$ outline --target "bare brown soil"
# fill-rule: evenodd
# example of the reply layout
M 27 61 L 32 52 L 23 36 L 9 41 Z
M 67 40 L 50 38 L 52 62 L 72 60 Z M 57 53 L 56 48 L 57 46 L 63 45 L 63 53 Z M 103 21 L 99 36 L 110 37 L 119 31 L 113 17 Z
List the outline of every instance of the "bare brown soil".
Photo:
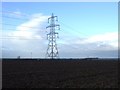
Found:
M 2 82 L 3 88 L 118 88 L 118 61 L 116 60 L 39 60 L 41 61 L 33 60 L 3 60 L 2 63 Z

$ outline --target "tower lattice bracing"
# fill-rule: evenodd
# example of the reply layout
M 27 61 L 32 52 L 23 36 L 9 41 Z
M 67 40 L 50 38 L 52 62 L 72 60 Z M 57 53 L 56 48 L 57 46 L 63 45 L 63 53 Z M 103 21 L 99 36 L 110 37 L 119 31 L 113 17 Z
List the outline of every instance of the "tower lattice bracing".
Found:
M 58 49 L 57 46 L 56 42 L 56 38 L 58 38 L 58 33 L 54 30 L 59 29 L 60 29 L 60 25 L 55 23 L 57 22 L 55 21 L 58 21 L 58 17 L 53 15 L 53 14 L 52 12 L 52 16 L 48 18 L 48 22 L 50 25 L 45 28 L 49 28 L 50 30 L 51 31 L 47 34 L 47 38 L 49 41 L 46 55 L 48 58 L 53 58 L 51 59 L 59 57 Z

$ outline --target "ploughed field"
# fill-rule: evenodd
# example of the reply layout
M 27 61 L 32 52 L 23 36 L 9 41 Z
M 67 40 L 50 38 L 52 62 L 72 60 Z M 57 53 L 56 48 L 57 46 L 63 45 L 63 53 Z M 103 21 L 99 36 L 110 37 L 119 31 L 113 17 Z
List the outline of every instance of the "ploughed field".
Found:
M 118 88 L 118 61 L 116 60 L 74 60 L 67 59 L 55 60 L 32 60 L 28 59 L 24 60 L 7 60 L 7 59 L 2 61 L 2 88 Z

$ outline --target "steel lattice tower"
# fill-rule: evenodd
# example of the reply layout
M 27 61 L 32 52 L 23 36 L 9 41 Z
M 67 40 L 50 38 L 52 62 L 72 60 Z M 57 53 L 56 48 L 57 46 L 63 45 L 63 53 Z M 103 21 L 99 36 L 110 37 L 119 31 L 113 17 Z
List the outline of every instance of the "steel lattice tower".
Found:
M 48 18 L 48 23 L 50 23 L 50 25 L 45 28 L 50 28 L 50 32 L 47 34 L 47 38 L 49 41 L 47 51 L 46 56 L 53 59 L 53 58 L 57 58 L 59 55 L 56 42 L 56 38 L 58 38 L 58 33 L 54 31 L 57 29 L 61 30 L 60 29 L 60 25 L 55 23 L 55 21 L 58 21 L 58 17 L 53 15 L 53 14 L 52 12 L 52 16 Z

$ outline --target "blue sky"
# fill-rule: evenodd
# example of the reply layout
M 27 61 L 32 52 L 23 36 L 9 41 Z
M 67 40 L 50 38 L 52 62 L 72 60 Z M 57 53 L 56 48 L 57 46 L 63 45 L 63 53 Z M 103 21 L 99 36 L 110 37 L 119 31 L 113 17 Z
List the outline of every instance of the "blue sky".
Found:
M 2 9 L 6 11 L 13 11 L 11 12 L 18 11 L 16 10 L 23 12 L 21 13 L 29 14 L 38 13 L 42 13 L 46 15 L 50 15 L 52 12 L 57 15 L 59 15 L 59 17 L 60 21 L 65 23 L 66 24 L 75 28 L 75 30 L 77 30 L 81 32 L 84 32 L 89 35 L 94 34 L 96 34 L 101 33 L 106 31 L 107 32 L 114 31 L 112 30 L 117 29 L 117 25 L 118 16 L 117 18 L 118 12 L 118 7 L 117 2 L 106 2 L 106 3 L 98 2 L 94 3 L 92 2 L 88 3 L 84 2 L 77 3 L 79 2 L 71 3 L 57 3 L 53 2 L 47 3 L 30 3 L 26 2 L 22 3 L 18 2 L 17 3 L 13 2 L 14 3 L 10 2 L 12 3 L 3 3 L 3 7 Z
M 102 57 L 117 57 L 117 41 L 118 39 L 116 35 L 117 35 L 118 31 L 118 3 L 116 2 L 75 2 L 77 3 L 70 2 L 72 3 L 65 2 L 61 3 L 49 2 L 43 3 L 39 2 L 35 3 L 25 2 L 11 2 L 5 3 L 6 2 L 2 3 L 2 11 L 3 19 L 2 17 L 3 29 L 3 37 L 12 35 L 12 36 L 16 35 L 15 36 L 22 34 L 23 37 L 28 36 L 25 34 L 29 34 L 30 38 L 32 36 L 43 37 L 41 41 L 39 40 L 28 40 L 7 39 L 3 39 L 3 57 L 17 57 L 17 55 L 19 55 L 24 57 L 28 57 L 31 56 L 27 53 L 32 52 L 33 52 L 33 57 L 44 57 L 46 51 L 45 50 L 47 48 L 46 31 L 49 32 L 48 30 L 45 30 L 45 28 L 48 24 L 47 23 L 47 18 L 53 13 L 58 16 L 60 27 L 61 25 L 61 30 L 56 32 L 59 32 L 58 46 L 60 55 L 60 57 L 97 57 L 95 56 Z M 36 25 L 31 27 L 36 27 L 39 29 L 43 30 L 43 32 L 34 30 L 30 31 L 25 31 L 25 33 L 23 32 L 24 28 L 22 26 L 26 25 L 30 27 L 32 25 L 30 25 L 32 22 Z M 25 50 L 19 50 L 18 45 L 17 47 L 16 42 L 26 47 L 22 47 L 20 48 L 25 48 Z M 40 51 L 43 49 L 39 47 L 44 47 L 44 51 L 45 52 L 35 52 L 35 50 L 39 49 Z M 36 21 L 34 16 L 36 16 L 41 19 L 41 17 L 45 19 L 39 20 L 41 21 Z M 33 42 L 34 42 L 31 47 L 27 47 Z M 7 18 L 3 16 L 13 17 L 11 18 Z M 12 25 L 3 25 L 7 23 Z M 29 18 L 29 21 L 24 19 Z M 36 49 L 31 49 L 32 46 L 32 48 L 36 47 Z M 19 19 L 12 19 L 14 18 L 21 18 Z M 14 55 L 8 53 L 12 52 Z M 13 30 L 8 30 L 8 29 L 12 29 Z M 23 29 L 22 31 L 21 33 L 21 29 Z M 18 31 L 17 33 L 14 31 Z M 42 43 L 37 43 L 40 42 Z

